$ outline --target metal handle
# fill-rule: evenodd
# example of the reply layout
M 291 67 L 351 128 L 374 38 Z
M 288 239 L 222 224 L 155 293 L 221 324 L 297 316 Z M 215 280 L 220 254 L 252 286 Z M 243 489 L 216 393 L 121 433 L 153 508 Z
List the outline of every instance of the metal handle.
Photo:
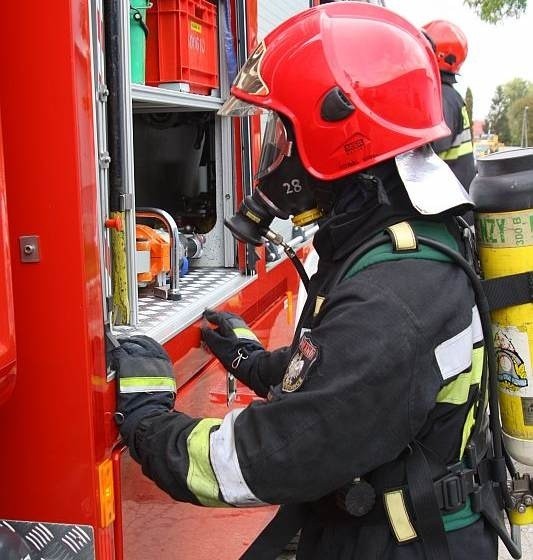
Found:
M 141 207 L 136 209 L 136 217 L 151 218 L 157 219 L 165 225 L 168 232 L 171 247 L 170 256 L 170 287 L 167 298 L 175 301 L 181 299 L 179 284 L 179 266 L 180 250 L 179 233 L 177 225 L 173 217 L 167 212 L 161 209 L 149 207 Z

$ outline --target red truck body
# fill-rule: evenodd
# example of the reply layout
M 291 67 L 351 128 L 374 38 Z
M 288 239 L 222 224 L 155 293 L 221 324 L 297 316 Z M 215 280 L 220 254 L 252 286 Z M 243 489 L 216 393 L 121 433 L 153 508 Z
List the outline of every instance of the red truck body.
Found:
M 274 513 L 275 507 L 250 510 L 201 508 L 174 502 L 145 477 L 121 445 L 114 420 L 116 382 L 107 376 L 102 286 L 101 233 L 97 217 L 99 212 L 98 167 L 95 146 L 95 103 L 89 3 L 84 0 L 61 0 L 45 7 L 9 1 L 3 8 L 3 30 L 0 36 L 0 100 L 5 168 L 0 157 L 0 429 L 3 452 L 0 471 L 0 539 L 11 531 L 41 551 L 62 527 L 73 557 L 103 560 L 237 558 Z M 218 305 L 244 316 L 267 347 L 274 348 L 289 343 L 294 327 L 293 301 L 299 281 L 288 259 L 269 269 L 260 248 L 256 279 Z M 164 343 L 173 361 L 179 387 L 177 408 L 195 416 L 223 416 L 228 410 L 225 399 L 226 372 L 200 344 L 199 317 Z M 248 2 L 249 42 L 255 42 L 255 2 Z M 233 406 L 245 406 L 253 396 L 241 387 Z M 252 161 L 256 160 L 260 126 L 253 124 Z M 298 251 L 301 257 L 307 250 L 306 245 Z M 234 159 L 241 166 L 239 150 Z

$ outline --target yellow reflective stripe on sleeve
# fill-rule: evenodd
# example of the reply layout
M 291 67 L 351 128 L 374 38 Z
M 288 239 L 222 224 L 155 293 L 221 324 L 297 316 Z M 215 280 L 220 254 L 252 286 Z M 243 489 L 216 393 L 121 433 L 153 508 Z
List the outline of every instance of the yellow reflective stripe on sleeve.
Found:
M 455 379 L 440 390 L 436 399 L 436 403 L 446 403 L 458 405 L 464 404 L 468 399 L 469 390 L 471 385 L 479 384 L 481 379 L 483 360 L 483 347 L 473 349 L 472 360 L 472 366 L 470 370 L 461 374 Z
M 481 381 L 484 357 L 484 347 L 473 348 L 472 359 L 472 366 L 469 371 L 461 374 L 455 379 L 440 390 L 436 399 L 436 403 L 447 403 L 455 405 L 461 405 L 467 402 L 470 390 L 473 385 L 479 385 Z M 470 408 L 463 424 L 462 439 L 459 457 L 462 458 L 467 443 L 474 425 L 475 421 L 474 415 L 477 407 L 477 400 Z
M 465 448 L 471 433 L 473 427 L 475 422 L 474 414 L 476 406 L 475 405 L 470 408 L 463 427 L 462 439 L 459 457 L 462 459 Z
M 470 121 L 466 106 L 463 106 L 461 111 L 464 130 L 454 138 L 453 144 L 449 149 L 438 154 L 439 157 L 444 160 L 455 160 L 462 156 L 473 153 L 473 149 L 472 136 L 470 126 Z
M 120 377 L 120 393 L 153 392 L 176 392 L 176 383 L 174 378 L 168 377 Z
M 239 338 L 244 338 L 254 340 L 258 340 L 256 336 L 253 332 L 253 331 L 248 328 L 244 327 L 237 327 L 233 329 L 234 334 Z
M 462 156 L 466 155 L 473 152 L 473 146 L 471 141 L 469 141 L 464 143 L 460 146 L 451 148 L 438 154 L 441 159 L 445 160 L 453 160 L 457 159 Z
M 484 347 L 473 348 L 471 385 L 480 384 L 483 370 L 484 354 Z M 474 415 L 476 411 L 478 402 L 476 402 L 470 409 L 468 413 L 463 427 L 462 440 L 459 457 L 462 458 L 465 448 L 467 444 L 473 427 L 475 422 L 475 418 Z
M 454 380 L 442 388 L 439 392 L 436 399 L 436 403 L 447 403 L 457 405 L 463 404 L 467 401 L 470 388 L 472 381 L 472 370 L 461 374 Z
M 472 384 L 480 383 L 482 375 L 483 369 L 484 351 L 484 347 L 473 348 L 472 366 L 472 370 L 473 374 L 472 379 Z
M 399 543 L 410 541 L 417 537 L 417 534 L 412 524 L 408 514 L 402 489 L 384 493 L 384 500 L 386 509 L 390 524 L 395 534 L 396 538 Z
M 222 507 L 228 505 L 219 499 L 219 487 L 217 479 L 212 468 L 209 456 L 210 442 L 210 434 L 212 427 L 221 425 L 221 419 L 205 418 L 198 423 L 188 436 L 187 441 L 187 448 L 189 460 L 189 468 L 187 476 L 187 485 L 189 489 L 203 506 L 216 507 Z

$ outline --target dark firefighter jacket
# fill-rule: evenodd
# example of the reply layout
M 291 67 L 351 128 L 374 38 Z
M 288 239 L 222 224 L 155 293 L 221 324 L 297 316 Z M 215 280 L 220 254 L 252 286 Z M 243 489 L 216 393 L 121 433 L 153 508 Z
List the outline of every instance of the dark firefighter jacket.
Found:
M 445 121 L 451 132 L 450 136 L 434 141 L 432 145 L 435 152 L 447 163 L 463 186 L 468 191 L 471 182 L 476 174 L 471 131 L 471 125 L 464 101 L 453 85 L 456 81 L 454 75 L 445 72 L 441 72 L 443 107 Z
M 271 385 L 267 399 L 228 413 L 223 419 L 194 418 L 176 411 L 147 417 L 138 423 L 130 450 L 146 474 L 175 499 L 205 506 L 260 506 L 266 504 L 309 504 L 310 516 L 302 532 L 298 558 L 356 560 L 415 560 L 425 558 L 420 542 L 398 545 L 383 517 L 364 524 L 331 505 L 330 495 L 357 476 L 364 476 L 379 488 L 404 484 L 403 457 L 407 447 L 415 438 L 423 443 L 427 452 L 440 466 L 457 458 L 467 407 L 435 402 L 440 391 L 462 371 L 468 369 L 475 330 L 475 302 L 466 275 L 452 263 L 409 259 L 376 264 L 341 282 L 330 294 L 317 326 L 295 338 L 292 348 L 265 354 L 258 364 L 266 386 Z M 359 243 L 389 225 L 417 215 L 408 200 L 393 162 L 376 168 L 386 188 L 386 201 L 366 186 L 334 185 L 341 190 L 333 215 L 324 222 L 314 239 L 321 263 L 311 282 L 310 295 L 299 326 L 305 325 L 316 294 Z M 453 560 L 496 559 L 495 539 L 480 520 L 466 528 L 447 533 Z

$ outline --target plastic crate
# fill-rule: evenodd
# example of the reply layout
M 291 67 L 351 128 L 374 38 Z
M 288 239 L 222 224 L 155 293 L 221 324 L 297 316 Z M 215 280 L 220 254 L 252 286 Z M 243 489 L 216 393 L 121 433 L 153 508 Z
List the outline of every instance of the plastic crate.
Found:
M 190 92 L 210 95 L 211 90 L 219 87 L 218 76 L 218 53 L 217 6 L 208 0 L 153 0 L 153 6 L 147 13 L 147 25 L 149 29 L 146 53 L 146 84 L 153 85 L 172 83 L 187 84 Z

